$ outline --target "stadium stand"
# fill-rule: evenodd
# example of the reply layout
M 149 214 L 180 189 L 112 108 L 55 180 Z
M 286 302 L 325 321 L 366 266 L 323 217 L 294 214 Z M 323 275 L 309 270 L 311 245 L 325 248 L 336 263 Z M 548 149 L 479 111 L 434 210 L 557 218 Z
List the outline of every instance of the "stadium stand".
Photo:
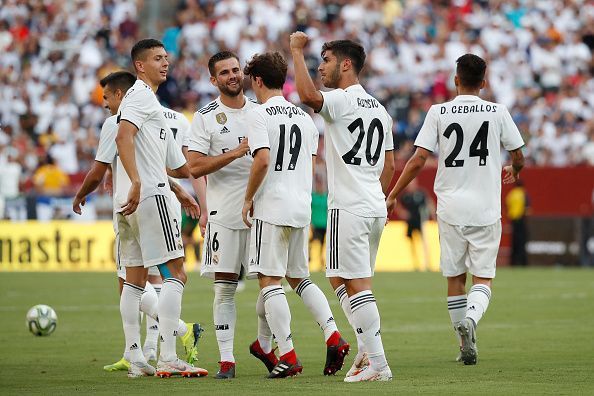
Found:
M 346 37 L 360 41 L 369 53 L 363 79 L 368 89 L 383 102 L 395 120 L 394 132 L 399 148 L 397 159 L 400 167 L 412 153 L 412 144 L 430 105 L 454 97 L 453 68 L 457 57 L 467 52 L 475 53 L 487 59 L 489 87 L 482 96 L 508 106 L 527 143 L 526 154 L 529 166 L 594 166 L 594 63 L 591 56 L 594 46 L 594 5 L 589 1 L 531 0 L 502 1 L 470 0 L 441 1 L 407 0 L 286 0 L 282 1 L 184 0 L 178 3 L 170 19 L 161 21 L 160 35 L 173 61 L 169 80 L 157 92 L 164 104 L 191 116 L 196 109 L 212 100 L 217 93 L 210 83 L 205 61 L 221 48 L 236 51 L 243 62 L 255 53 L 277 49 L 288 55 L 288 34 L 296 29 L 306 31 L 312 39 L 307 58 L 314 74 L 323 41 Z M 18 210 L 6 211 L 13 217 L 35 217 L 35 210 L 23 210 L 37 193 L 34 175 L 51 157 L 59 169 L 70 176 L 71 182 L 62 187 L 62 196 L 69 196 L 92 161 L 101 124 L 107 113 L 101 108 L 101 91 L 97 81 L 109 72 L 129 66 L 129 51 L 135 40 L 144 37 L 142 11 L 148 1 L 119 0 L 65 1 L 48 2 L 42 1 L 2 0 L 0 10 L 0 173 L 0 200 L 9 207 L 16 201 Z M 298 102 L 290 73 L 285 89 L 286 98 Z M 60 216 L 56 210 L 49 216 Z

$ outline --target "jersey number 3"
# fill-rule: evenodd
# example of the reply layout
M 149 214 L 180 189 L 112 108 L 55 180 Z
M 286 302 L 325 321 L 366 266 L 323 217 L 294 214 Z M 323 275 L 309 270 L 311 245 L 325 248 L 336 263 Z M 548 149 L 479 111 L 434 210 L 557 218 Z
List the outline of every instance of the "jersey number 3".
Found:
M 376 118 L 372 120 L 366 132 L 364 125 L 362 118 L 356 118 L 348 127 L 351 134 L 358 130 L 359 132 L 357 139 L 351 150 L 342 156 L 344 162 L 349 165 L 361 165 L 361 158 L 357 157 L 359 151 L 366 135 L 366 142 L 365 157 L 368 164 L 372 166 L 376 165 L 379 159 L 383 145 L 384 135 L 383 127 L 380 120 Z M 377 146 L 372 154 L 371 150 L 372 143 L 376 131 L 378 131 Z
M 469 157 L 479 157 L 479 166 L 486 166 L 486 159 L 489 154 L 489 151 L 487 147 L 487 142 L 489 121 L 484 121 L 478 131 L 469 148 Z M 452 123 L 444 130 L 444 137 L 449 139 L 453 131 L 456 133 L 456 140 L 454 148 L 444 161 L 446 167 L 462 167 L 464 164 L 464 160 L 460 159 L 456 159 L 462 148 L 463 140 L 463 131 L 461 125 L 457 123 Z

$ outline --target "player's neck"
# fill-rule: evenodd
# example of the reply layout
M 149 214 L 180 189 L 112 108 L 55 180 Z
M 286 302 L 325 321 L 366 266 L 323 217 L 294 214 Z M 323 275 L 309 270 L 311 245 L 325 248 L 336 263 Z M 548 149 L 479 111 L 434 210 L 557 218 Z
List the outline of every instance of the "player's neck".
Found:
M 472 88 L 468 88 L 459 86 L 457 89 L 457 95 L 466 95 L 479 96 L 480 90 L 481 89 Z
M 271 90 L 267 90 L 264 92 L 262 92 L 261 96 L 259 99 L 260 103 L 266 103 L 270 98 L 274 97 L 279 96 L 283 97 L 282 90 L 278 89 L 275 89 Z
M 351 86 L 360 84 L 360 83 L 357 77 L 355 77 L 348 75 L 343 75 L 338 84 L 337 88 L 344 89 L 345 89 Z
M 220 100 L 222 104 L 230 108 L 236 109 L 240 109 L 244 107 L 245 103 L 245 97 L 242 90 L 238 95 L 234 96 L 230 96 L 221 94 L 220 96 Z
M 138 75 L 138 79 L 142 80 L 144 82 L 151 88 L 154 93 L 156 93 L 159 86 L 159 83 L 154 83 L 148 79 L 149 78 L 145 75 Z

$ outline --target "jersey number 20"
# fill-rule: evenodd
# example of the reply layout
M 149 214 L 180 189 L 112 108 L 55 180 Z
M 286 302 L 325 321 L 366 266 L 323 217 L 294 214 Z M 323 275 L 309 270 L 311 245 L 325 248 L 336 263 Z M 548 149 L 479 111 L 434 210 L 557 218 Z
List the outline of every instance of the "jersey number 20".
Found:
M 351 150 L 342 156 L 344 162 L 349 165 L 361 165 L 361 157 L 356 157 L 362 145 L 364 137 L 367 136 L 366 141 L 365 158 L 369 165 L 374 166 L 377 164 L 381 153 L 384 137 L 383 127 L 380 120 L 376 118 L 373 119 L 366 132 L 362 118 L 356 118 L 348 127 L 351 134 L 358 130 L 359 132 L 357 139 Z M 377 146 L 372 154 L 371 150 L 374 134 L 378 131 L 378 137 Z

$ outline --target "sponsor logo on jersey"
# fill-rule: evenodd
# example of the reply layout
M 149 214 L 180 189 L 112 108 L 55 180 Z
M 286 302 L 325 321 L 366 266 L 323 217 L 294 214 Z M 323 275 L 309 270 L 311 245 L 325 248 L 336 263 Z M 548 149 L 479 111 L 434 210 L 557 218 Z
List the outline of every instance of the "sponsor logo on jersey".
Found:
M 215 265 L 218 265 L 219 259 L 218 255 L 215 254 L 215 256 L 214 254 L 212 260 Z
M 216 114 L 215 119 L 216 117 L 217 122 L 222 125 L 226 123 L 227 121 L 227 117 L 225 113 L 223 112 Z
M 230 131 L 229 129 L 224 126 L 221 130 L 220 133 L 221 134 L 229 133 Z

